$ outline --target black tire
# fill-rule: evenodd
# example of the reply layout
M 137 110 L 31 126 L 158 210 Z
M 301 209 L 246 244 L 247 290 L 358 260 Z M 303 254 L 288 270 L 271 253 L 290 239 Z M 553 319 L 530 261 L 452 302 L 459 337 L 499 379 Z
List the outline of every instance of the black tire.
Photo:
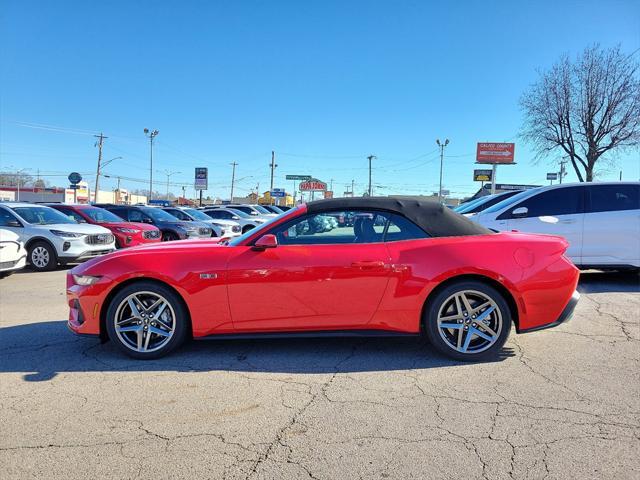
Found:
M 465 361 L 480 361 L 495 358 L 503 347 L 510 333 L 512 321 L 511 311 L 503 295 L 494 288 L 480 281 L 468 280 L 450 284 L 428 300 L 424 313 L 423 322 L 423 328 L 430 343 L 440 353 L 456 360 Z M 494 304 L 476 313 L 472 320 L 470 315 L 464 315 L 466 308 L 462 306 L 461 319 L 443 323 L 455 325 L 455 329 L 439 329 L 438 324 L 438 315 L 442 309 L 449 308 L 455 310 L 443 311 L 448 316 L 456 316 L 457 312 L 454 295 L 465 293 L 473 312 L 473 308 L 481 305 L 485 300 L 472 303 L 473 299 L 490 299 Z M 487 317 L 488 327 L 496 328 L 498 320 L 500 324 L 500 332 L 495 331 L 496 335 L 490 335 L 479 322 L 475 324 L 474 319 L 493 306 L 494 311 Z M 493 343 L 473 334 L 467 347 L 468 351 L 462 352 L 458 348 L 464 348 L 464 344 L 457 348 L 460 343 L 451 344 L 457 339 L 457 335 L 462 334 L 464 340 L 472 331 L 479 331 L 483 334 L 491 337 Z
M 57 266 L 58 261 L 56 253 L 53 247 L 48 243 L 44 241 L 38 241 L 30 245 L 28 252 L 28 259 L 31 269 L 37 271 L 49 271 L 54 270 Z
M 139 281 L 125 287 L 113 297 L 107 309 L 106 318 L 106 329 L 110 340 L 114 342 L 118 349 L 130 357 L 143 360 L 163 357 L 184 343 L 189 331 L 189 317 L 183 303 L 177 294 L 167 286 L 155 282 L 145 281 Z M 173 334 L 162 346 L 151 351 L 136 351 L 131 343 L 127 344 L 126 338 L 136 337 L 136 332 L 127 332 L 129 337 L 124 335 L 120 336 L 116 330 L 116 325 L 119 308 L 127 298 L 134 294 L 145 294 L 141 292 L 151 293 L 165 298 L 173 313 Z M 151 318 L 147 315 L 147 321 L 152 322 Z M 163 338 L 156 335 L 158 341 Z
M 174 241 L 179 240 L 179 236 L 173 232 L 167 231 L 162 233 L 161 241 Z

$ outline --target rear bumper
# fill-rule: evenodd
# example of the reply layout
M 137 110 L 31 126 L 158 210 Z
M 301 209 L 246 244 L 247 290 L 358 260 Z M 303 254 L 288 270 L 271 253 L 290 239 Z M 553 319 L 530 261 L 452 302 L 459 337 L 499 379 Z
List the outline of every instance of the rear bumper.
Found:
M 555 327 L 569 320 L 572 316 L 579 299 L 580 295 L 576 289 L 573 293 L 568 303 L 559 316 L 554 322 L 526 329 L 522 329 L 517 333 L 527 333 L 546 329 Z

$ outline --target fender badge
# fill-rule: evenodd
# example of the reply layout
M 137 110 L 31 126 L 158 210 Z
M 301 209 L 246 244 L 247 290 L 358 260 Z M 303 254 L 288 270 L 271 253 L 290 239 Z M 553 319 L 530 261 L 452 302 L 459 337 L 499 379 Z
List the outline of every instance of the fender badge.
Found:
M 201 273 L 200 275 L 200 279 L 215 279 L 219 276 L 217 274 L 213 273 Z

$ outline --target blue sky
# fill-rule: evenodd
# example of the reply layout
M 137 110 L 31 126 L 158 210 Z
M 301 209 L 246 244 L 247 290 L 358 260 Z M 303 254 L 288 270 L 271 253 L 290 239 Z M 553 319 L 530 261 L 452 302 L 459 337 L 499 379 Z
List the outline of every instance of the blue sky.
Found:
M 277 152 L 276 187 L 291 187 L 284 174 L 309 174 L 333 184 L 338 195 L 353 178 L 359 195 L 367 184 L 367 155 L 375 154 L 373 178 L 376 194 L 436 192 L 439 169 L 435 139 L 450 138 L 445 157 L 444 184 L 455 196 L 469 194 L 479 187 L 472 179 L 476 141 L 516 141 L 516 165 L 499 168 L 498 182 L 545 183 L 545 173 L 556 169 L 545 162 L 534 166 L 530 149 L 516 138 L 522 121 L 517 99 L 540 70 L 550 66 L 564 51 L 572 55 L 596 41 L 606 47 L 620 44 L 630 53 L 640 47 L 640 4 L 636 1 L 487 2 L 369 1 L 112 1 L 108 2 L 3 0 L 1 9 L 0 138 L 0 170 L 30 167 L 33 175 L 39 169 L 52 184 L 64 185 L 66 173 L 75 169 L 94 182 L 97 153 L 92 134 L 102 131 L 111 138 L 105 141 L 104 159 L 123 156 L 105 168 L 106 173 L 143 181 L 123 180 L 125 189 L 145 188 L 148 177 L 148 146 L 143 127 L 160 130 L 154 152 L 156 189 L 164 192 L 165 170 L 182 172 L 171 177 L 172 182 L 192 184 L 194 166 L 210 168 L 210 195 L 228 196 L 232 161 L 238 162 L 236 191 L 242 195 L 259 184 L 262 191 L 268 188 L 270 151 Z M 600 179 L 617 179 L 620 169 L 629 180 L 640 179 L 640 162 L 637 151 L 616 157 Z M 101 179 L 101 188 L 113 188 L 113 179 Z

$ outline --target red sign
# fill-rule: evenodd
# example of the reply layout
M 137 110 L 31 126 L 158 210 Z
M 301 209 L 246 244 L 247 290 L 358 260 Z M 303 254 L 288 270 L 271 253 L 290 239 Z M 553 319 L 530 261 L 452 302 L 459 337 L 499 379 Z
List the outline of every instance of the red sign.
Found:
M 316 180 L 310 180 L 312 181 L 303 182 L 299 184 L 299 191 L 326 191 L 327 187 L 326 183 Z
M 476 159 L 477 163 L 496 164 L 509 164 L 514 162 L 515 143 L 477 143 L 477 154 Z

